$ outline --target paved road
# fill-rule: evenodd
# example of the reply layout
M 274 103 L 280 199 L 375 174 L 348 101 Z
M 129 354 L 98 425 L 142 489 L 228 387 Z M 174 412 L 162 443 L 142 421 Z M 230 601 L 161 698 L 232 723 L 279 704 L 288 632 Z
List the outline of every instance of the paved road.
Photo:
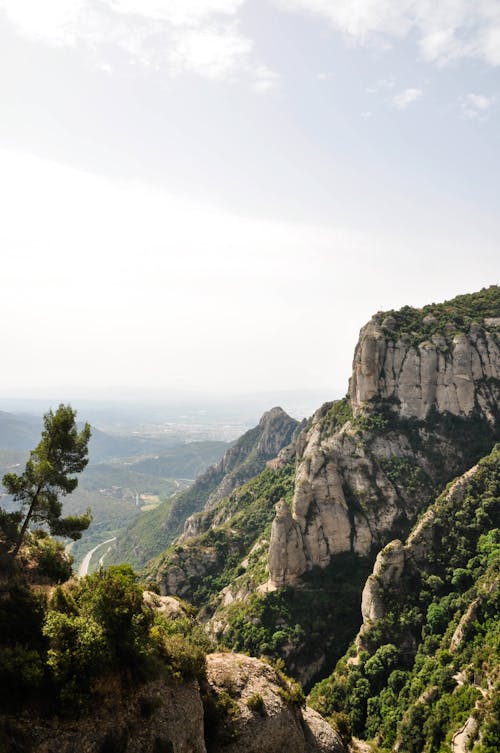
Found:
M 97 550 L 105 545 L 110 543 L 116 540 L 116 537 L 113 537 L 99 544 L 92 549 L 87 553 L 82 561 L 78 570 L 78 576 L 83 577 L 87 575 L 91 559 L 93 555 Z

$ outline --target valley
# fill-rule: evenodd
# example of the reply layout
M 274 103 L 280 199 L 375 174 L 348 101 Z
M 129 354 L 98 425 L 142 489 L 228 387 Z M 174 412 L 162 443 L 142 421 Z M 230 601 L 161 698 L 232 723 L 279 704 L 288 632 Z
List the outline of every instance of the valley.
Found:
M 496 753 L 500 740 L 499 708 L 500 690 L 500 287 L 493 286 L 440 304 L 379 312 L 361 329 L 346 397 L 321 405 L 308 420 L 297 421 L 278 406 L 265 411 L 258 422 L 230 444 L 208 440 L 154 449 L 140 454 L 92 460 L 81 475 L 79 488 L 65 500 L 64 513 L 79 516 L 91 505 L 95 517 L 82 538 L 70 546 L 80 578 L 70 581 L 63 549 L 42 533 L 30 537 L 21 559 L 32 582 L 53 580 L 38 630 L 43 630 L 18 679 L 21 697 L 37 662 L 41 686 L 47 683 L 57 708 L 96 708 L 102 667 L 93 663 L 93 647 L 99 644 L 118 694 L 142 692 L 160 744 L 148 742 L 147 750 L 246 751 L 281 753 L 289 737 L 292 751 L 312 753 L 445 753 L 466 747 L 474 753 Z M 129 706 L 119 704 L 119 715 L 103 738 L 81 723 L 91 751 L 107 750 L 108 739 L 126 751 L 140 750 L 136 719 L 142 703 L 138 698 Z M 172 716 L 151 695 L 161 682 L 160 698 L 189 706 L 194 723 L 179 731 L 180 710 Z M 27 457 L 20 449 L 6 449 L 0 456 L 3 471 L 19 469 Z M 8 725 L 29 739 L 35 753 L 46 753 L 22 724 L 7 716 Z M 18 592 L 30 621 L 38 619 L 30 590 Z M 4 558 L 8 555 L 8 517 L 3 514 Z M 40 710 L 34 729 L 54 724 Z M 50 733 L 68 752 L 60 729 L 52 726 Z M 103 688 L 100 692 L 109 709 L 116 704 Z M 13 638 L 7 638 L 5 658 L 13 652 Z M 7 512 L 13 504 L 2 498 Z

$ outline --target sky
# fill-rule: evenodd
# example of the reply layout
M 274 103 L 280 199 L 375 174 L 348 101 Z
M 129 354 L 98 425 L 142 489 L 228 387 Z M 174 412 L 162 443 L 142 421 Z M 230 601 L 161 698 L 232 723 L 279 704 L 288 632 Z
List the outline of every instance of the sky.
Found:
M 11 0 L 0 0 L 0 252 L 1 256 L 0 335 L 4 352 L 0 396 L 118 394 L 128 390 L 160 395 L 187 393 L 226 396 L 263 391 L 320 390 L 335 397 L 345 393 L 359 329 L 376 311 L 439 301 L 498 282 L 500 262 L 500 0 L 356 0 Z

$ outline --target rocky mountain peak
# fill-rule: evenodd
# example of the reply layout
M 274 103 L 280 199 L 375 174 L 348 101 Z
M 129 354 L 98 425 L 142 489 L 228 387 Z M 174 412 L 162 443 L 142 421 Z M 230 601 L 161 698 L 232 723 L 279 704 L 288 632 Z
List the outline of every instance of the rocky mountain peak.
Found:
M 295 583 L 302 573 L 316 566 L 326 567 L 337 553 L 350 552 L 371 557 L 393 538 L 408 534 L 409 527 L 436 489 L 489 451 L 499 431 L 500 365 L 500 287 L 494 286 L 474 294 L 461 296 L 447 302 L 416 309 L 407 306 L 398 311 L 378 312 L 362 329 L 355 350 L 348 397 L 317 410 L 296 444 L 295 494 L 290 516 L 279 511 L 273 524 L 269 555 L 270 588 Z

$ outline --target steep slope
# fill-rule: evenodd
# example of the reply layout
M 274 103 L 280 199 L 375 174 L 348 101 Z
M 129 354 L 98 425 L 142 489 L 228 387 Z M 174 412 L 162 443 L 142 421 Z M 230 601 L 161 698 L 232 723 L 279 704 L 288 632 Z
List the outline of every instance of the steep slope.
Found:
M 500 743 L 500 727 L 498 723 L 498 702 L 500 686 L 500 482 L 500 448 L 499 444 L 493 452 L 452 484 L 423 515 L 404 544 L 398 540 L 389 543 L 378 555 L 374 570 L 364 588 L 362 602 L 363 624 L 352 650 L 339 664 L 331 677 L 317 685 L 310 694 L 313 707 L 334 718 L 346 713 L 355 733 L 367 738 L 374 738 L 383 750 L 398 750 L 410 753 L 449 751 L 453 737 L 464 736 L 470 741 L 482 739 L 477 751 L 493 753 Z
M 418 310 L 407 307 L 398 312 L 379 313 L 362 329 L 355 353 L 348 397 L 344 401 L 321 408 L 298 440 L 293 520 L 284 521 L 280 510 L 272 534 L 269 560 L 271 585 L 292 584 L 306 571 L 315 566 L 325 567 L 338 552 L 350 551 L 365 556 L 384 545 L 393 535 L 404 535 L 420 510 L 429 502 L 434 492 L 489 451 L 499 434 L 500 362 L 500 287 L 495 287 Z
M 108 561 L 117 563 L 127 561 L 136 567 L 142 566 L 146 561 L 159 554 L 181 533 L 188 517 L 205 508 L 210 509 L 224 496 L 262 471 L 267 461 L 275 457 L 284 446 L 288 445 L 297 430 L 299 423 L 290 417 L 280 408 L 276 407 L 265 413 L 257 426 L 247 432 L 228 450 L 217 464 L 211 467 L 196 480 L 192 487 L 176 496 L 173 500 L 142 516 L 130 526 L 118 540 L 115 551 L 111 554 Z M 191 534 L 196 523 L 191 520 L 186 524 Z
M 196 516 L 186 528 L 187 536 L 146 568 L 149 577 L 158 581 L 164 593 L 179 593 L 203 606 L 209 634 L 230 648 L 285 658 L 288 670 L 307 684 L 330 668 L 348 647 L 360 624 L 359 601 L 363 585 L 378 551 L 395 537 L 404 538 L 421 511 L 436 498 L 447 482 L 490 452 L 499 433 L 500 350 L 498 336 L 500 321 L 500 287 L 492 288 L 419 310 L 406 307 L 399 312 L 378 313 L 362 330 L 355 354 L 349 396 L 319 409 L 290 448 L 282 451 L 272 473 L 259 481 L 260 487 L 237 490 L 206 514 Z M 248 540 L 243 530 L 250 499 L 266 512 Z M 281 494 L 282 479 L 279 475 L 294 462 L 293 501 L 289 483 Z M 269 532 L 270 505 L 276 504 L 276 513 Z M 245 545 L 232 547 L 233 540 L 244 541 Z

